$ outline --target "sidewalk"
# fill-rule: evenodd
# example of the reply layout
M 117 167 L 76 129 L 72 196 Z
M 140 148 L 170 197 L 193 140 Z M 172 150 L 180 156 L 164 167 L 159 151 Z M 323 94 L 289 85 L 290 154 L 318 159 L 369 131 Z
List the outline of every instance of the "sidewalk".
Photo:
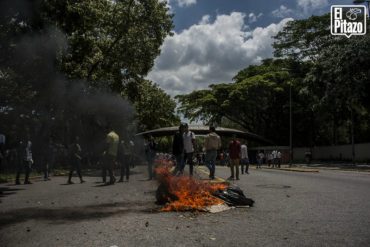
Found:
M 318 173 L 322 170 L 330 170 L 347 171 L 370 172 L 370 165 L 358 165 L 354 166 L 351 164 L 322 164 L 316 163 L 308 165 L 300 163 L 295 163 L 290 168 L 288 164 L 281 165 L 281 168 L 277 168 L 269 167 L 263 164 L 262 169 L 271 170 L 277 170 L 295 172 L 303 172 Z M 209 174 L 208 169 L 204 166 L 199 166 L 195 169 L 202 179 L 208 179 Z M 228 182 L 222 178 L 216 177 L 216 179 L 212 181 L 217 183 Z M 252 164 L 249 168 L 256 170 L 256 165 Z
M 278 168 L 274 168 L 265 166 L 261 166 L 265 169 L 274 169 L 290 171 L 305 172 L 318 172 L 321 170 L 334 170 L 349 171 L 370 172 L 370 165 L 360 164 L 353 166 L 355 165 L 349 164 L 332 164 L 314 163 L 310 164 L 296 163 L 290 167 L 286 164 L 282 165 L 280 169 Z

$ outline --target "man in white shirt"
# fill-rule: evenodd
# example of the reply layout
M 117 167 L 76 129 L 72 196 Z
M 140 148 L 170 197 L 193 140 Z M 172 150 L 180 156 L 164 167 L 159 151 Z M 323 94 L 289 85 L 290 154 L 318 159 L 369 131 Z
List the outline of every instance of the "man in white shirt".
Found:
M 277 161 L 278 163 L 277 164 L 279 169 L 281 166 L 281 161 L 282 155 L 280 151 L 277 151 Z
M 245 173 L 248 174 L 250 173 L 248 171 L 249 167 L 249 163 L 248 152 L 247 145 L 246 143 L 241 145 L 241 173 L 244 174 L 244 164 L 245 166 Z
M 257 159 L 258 157 L 257 167 L 255 168 L 261 168 L 261 166 L 264 162 L 265 155 L 264 154 L 262 151 L 260 151 L 257 156 L 258 156 Z
M 278 166 L 277 163 L 277 152 L 278 151 L 274 150 L 272 152 L 273 163 L 273 167 L 277 167 Z
M 183 173 L 184 168 L 187 163 L 189 164 L 189 173 L 191 177 L 193 174 L 193 157 L 195 141 L 195 134 L 191 131 L 189 131 L 189 128 L 187 123 L 185 123 L 184 126 L 183 140 L 184 148 L 184 159 L 182 171 Z

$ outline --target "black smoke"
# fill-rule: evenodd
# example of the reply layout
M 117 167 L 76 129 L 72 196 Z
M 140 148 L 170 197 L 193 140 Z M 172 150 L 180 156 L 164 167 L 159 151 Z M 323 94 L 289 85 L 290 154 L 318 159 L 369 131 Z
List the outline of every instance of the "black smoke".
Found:
M 82 79 L 73 79 L 62 73 L 60 67 L 60 62 L 68 48 L 68 42 L 65 35 L 54 26 L 42 21 L 39 11 L 40 7 L 40 1 L 0 1 L 0 27 L 2 32 L 0 47 L 0 65 L 1 99 L 0 103 L 1 131 L 7 135 L 9 148 L 13 147 L 29 133 L 34 144 L 34 154 L 40 154 L 49 140 L 57 145 L 67 147 L 78 134 L 85 152 L 89 157 L 98 156 L 101 152 L 108 125 L 112 126 L 121 137 L 127 139 L 132 139 L 135 132 L 134 110 L 130 103 L 120 95 L 109 90 L 108 83 L 103 81 L 98 83 L 100 87 L 95 87 L 89 82 Z

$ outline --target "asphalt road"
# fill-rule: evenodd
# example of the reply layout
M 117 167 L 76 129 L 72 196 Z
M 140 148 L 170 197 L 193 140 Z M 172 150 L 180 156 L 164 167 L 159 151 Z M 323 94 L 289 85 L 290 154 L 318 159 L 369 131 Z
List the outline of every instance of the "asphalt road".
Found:
M 145 169 L 136 166 L 129 181 L 111 186 L 102 186 L 99 177 L 90 176 L 85 178 L 88 183 L 82 184 L 65 185 L 66 177 L 55 177 L 50 181 L 34 181 L 34 184 L 16 186 L 8 184 L 0 185 L 0 201 L 0 246 L 170 246 L 332 246 L 370 246 L 370 173 L 341 171 L 322 170 L 318 173 L 308 173 L 263 169 L 257 170 L 251 169 L 249 175 L 241 175 L 241 180 L 234 182 L 244 190 L 247 197 L 253 198 L 256 202 L 254 208 L 238 208 L 215 214 L 206 213 L 174 212 L 166 213 L 158 212 L 154 195 L 157 185 L 155 181 L 146 181 Z M 217 167 L 216 175 L 225 178 L 230 175 L 227 167 Z

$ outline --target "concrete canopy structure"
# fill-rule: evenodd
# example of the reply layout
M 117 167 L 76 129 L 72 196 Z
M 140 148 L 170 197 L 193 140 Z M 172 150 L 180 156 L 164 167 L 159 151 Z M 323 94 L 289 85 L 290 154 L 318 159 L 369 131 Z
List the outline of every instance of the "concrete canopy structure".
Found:
M 235 129 L 219 127 L 216 127 L 216 133 L 220 135 L 221 136 L 226 136 L 230 137 L 234 135 L 241 139 L 244 139 L 266 144 L 273 144 L 272 141 L 266 139 L 258 135 L 248 132 Z M 156 129 L 144 132 L 138 133 L 137 136 L 147 136 L 151 135 L 154 137 L 171 136 L 175 134 L 178 130 L 180 126 L 174 126 L 172 127 L 168 127 Z M 193 132 L 197 135 L 205 135 L 209 133 L 209 126 L 193 125 L 189 125 L 189 130 Z

